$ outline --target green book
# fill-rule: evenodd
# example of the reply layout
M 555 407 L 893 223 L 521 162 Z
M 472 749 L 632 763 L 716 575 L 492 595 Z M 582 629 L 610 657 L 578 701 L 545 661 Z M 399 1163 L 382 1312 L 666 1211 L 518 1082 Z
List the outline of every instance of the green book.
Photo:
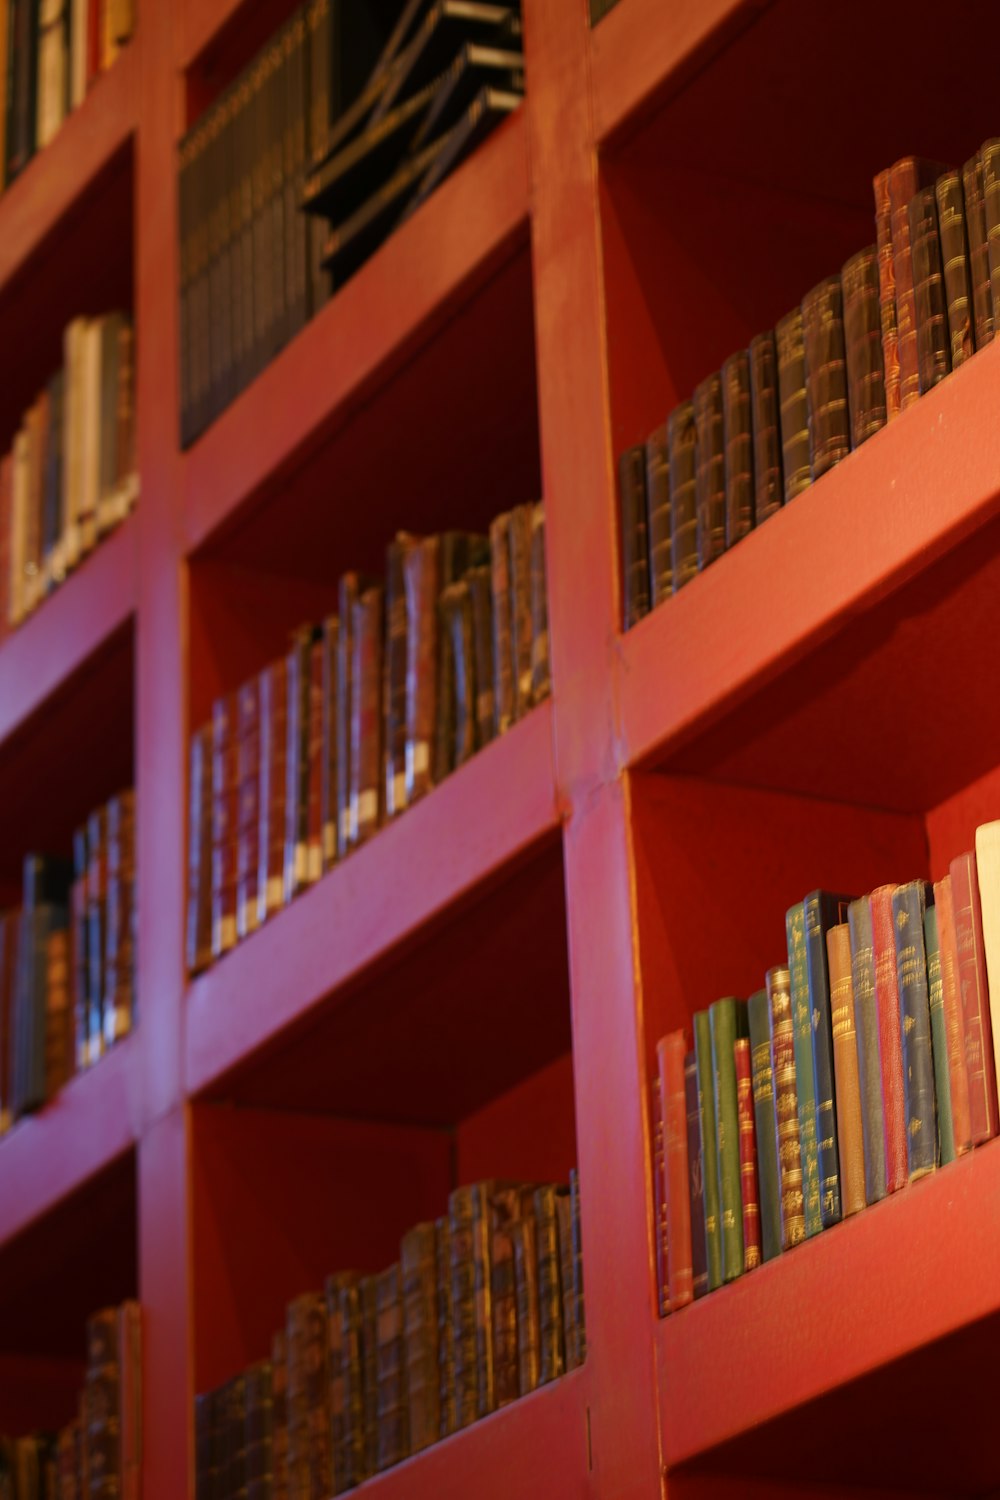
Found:
M 822 1231 L 821 1198 L 816 1112 L 816 1077 L 813 1041 L 813 1017 L 809 993 L 808 961 L 805 937 L 804 902 L 798 902 L 786 912 L 786 923 L 798 1108 L 806 1238 Z
M 711 1025 L 708 1011 L 695 1012 L 694 1027 L 699 1106 L 702 1128 L 702 1181 L 703 1185 L 707 1276 L 708 1291 L 714 1290 L 722 1284 L 722 1258 L 717 1143 L 714 1102 L 714 1088 Z
M 942 1165 L 954 1161 L 956 1157 L 943 990 L 943 982 L 936 908 L 932 905 L 926 908 L 924 915 L 924 932 L 926 953 L 934 1076 L 937 1104 L 937 1117 L 940 1161 Z
M 777 1125 L 773 1081 L 770 1004 L 766 988 L 749 996 L 747 1007 L 751 1052 L 752 1080 L 755 1118 L 763 1261 L 771 1260 L 782 1252 L 781 1204 L 777 1142 Z
M 712 1003 L 709 1010 L 712 1052 L 715 1118 L 717 1145 L 723 1280 L 729 1282 L 740 1276 L 744 1269 L 744 1249 L 737 1088 L 734 1049 L 737 1038 L 748 1035 L 745 1003 L 731 996 Z

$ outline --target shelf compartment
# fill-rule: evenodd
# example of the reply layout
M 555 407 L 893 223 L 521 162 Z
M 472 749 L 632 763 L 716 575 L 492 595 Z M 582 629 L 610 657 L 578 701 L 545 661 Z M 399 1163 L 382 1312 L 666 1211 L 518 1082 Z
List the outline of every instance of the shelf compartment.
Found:
M 322 556 L 324 535 L 314 532 L 318 500 L 324 497 L 327 533 L 344 524 L 342 508 L 330 503 L 331 494 L 343 493 L 356 525 L 358 493 L 394 495 L 394 521 L 413 522 L 397 497 L 443 484 L 491 499 L 495 461 L 509 480 L 512 446 L 530 477 L 539 473 L 528 221 L 529 207 L 526 127 L 521 110 L 509 119 L 369 261 L 195 444 L 182 460 L 186 545 L 193 552 L 235 521 L 252 521 L 228 550 L 266 557 L 273 571 L 297 572 L 303 557 Z M 499 389 L 513 406 L 501 431 L 491 413 Z M 428 425 L 440 431 L 443 412 L 448 434 L 436 453 L 425 451 Z M 384 522 L 379 511 L 379 541 L 384 547 Z M 280 506 L 265 506 L 261 503 L 280 495 Z
M 187 997 L 186 1074 L 190 1092 L 270 1107 L 332 1110 L 337 1113 L 428 1124 L 450 1124 L 571 1049 L 559 808 L 553 783 L 551 704 L 545 703 L 477 755 L 191 984 Z M 516 786 L 516 799 L 500 794 Z

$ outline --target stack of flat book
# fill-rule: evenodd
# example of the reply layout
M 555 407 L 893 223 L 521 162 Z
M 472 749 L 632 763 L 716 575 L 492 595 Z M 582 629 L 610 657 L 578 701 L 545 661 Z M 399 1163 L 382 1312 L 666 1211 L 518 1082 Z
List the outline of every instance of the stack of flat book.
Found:
M 519 3 L 488 3 L 484 0 L 406 0 L 397 25 L 364 89 L 331 129 L 322 158 L 315 160 L 305 185 L 303 205 L 307 212 L 327 220 L 329 227 L 322 259 L 337 285 L 347 280 L 402 221 L 416 210 L 443 179 L 524 96 L 524 79 Z

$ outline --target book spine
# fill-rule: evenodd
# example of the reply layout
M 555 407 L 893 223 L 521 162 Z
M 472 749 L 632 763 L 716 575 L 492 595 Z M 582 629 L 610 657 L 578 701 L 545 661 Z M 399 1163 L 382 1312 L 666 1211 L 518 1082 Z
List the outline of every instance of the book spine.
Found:
M 511 590 L 509 534 L 511 521 L 510 513 L 506 512 L 495 518 L 490 525 L 490 546 L 492 587 L 494 682 L 494 708 L 496 732 L 502 735 L 510 726 L 514 717 L 515 690 L 514 685 L 514 652 L 511 619 Z
M 892 215 L 889 185 L 889 170 L 885 169 L 876 176 L 873 183 L 874 190 L 880 315 L 887 421 L 892 420 L 900 411 L 900 372 L 896 302 L 895 268 L 892 235 Z
M 767 992 L 765 988 L 750 996 L 747 1002 L 752 1092 L 756 1140 L 761 1252 L 763 1261 L 771 1260 L 782 1252 L 781 1208 L 777 1131 L 771 1049 L 771 1017 Z
M 514 1266 L 514 1249 L 512 1227 L 520 1212 L 520 1190 L 504 1189 L 495 1194 L 490 1205 L 491 1289 L 491 1305 L 493 1352 L 494 1401 L 496 1410 L 516 1400 L 519 1394 L 519 1371 L 517 1329 L 517 1295 Z
M 288 659 L 282 658 L 262 671 L 260 678 L 260 765 L 258 866 L 258 922 L 262 923 L 283 904 L 287 779 L 288 707 Z
M 269 49 L 269 95 L 268 169 L 269 233 L 271 244 L 271 299 L 272 305 L 270 357 L 274 358 L 287 340 L 287 325 L 284 210 L 285 204 L 285 118 L 287 110 L 287 75 L 285 65 L 284 34 L 279 34 Z
M 437 1271 L 437 1245 L 435 1223 L 425 1221 L 404 1233 L 400 1248 L 403 1309 L 403 1332 L 405 1343 L 405 1381 L 410 1452 L 416 1453 L 438 1440 L 441 1424 L 438 1342 Z
M 977 153 L 964 164 L 962 171 L 963 194 L 969 258 L 969 277 L 975 348 L 980 349 L 992 340 L 994 332 L 988 237 L 986 222 L 981 154 Z
M 308 626 L 303 626 L 294 633 L 287 659 L 287 732 L 285 761 L 286 779 L 283 884 L 283 900 L 286 905 L 305 887 L 308 864 L 307 828 L 309 775 L 308 757 L 309 741 L 310 669 L 311 632 Z
M 310 884 L 319 879 L 323 868 L 324 688 L 326 646 L 321 626 L 313 634 L 309 650 L 309 659 L 305 777 L 306 781 L 306 813 L 305 817 L 306 845 L 305 883 Z
M 697 1060 L 692 1050 L 685 1056 L 685 1094 L 686 1110 L 693 1281 L 693 1294 L 696 1299 L 706 1294 L 708 1287 L 705 1226 L 705 1210 L 702 1167 L 703 1155 Z
M 816 1124 L 823 1228 L 839 1221 L 841 1214 L 841 1195 L 835 1098 L 831 1003 L 827 958 L 826 931 L 837 922 L 850 900 L 817 890 L 804 900 L 805 937 L 808 972 L 808 990 L 816 1087 Z
M 725 469 L 725 545 L 727 549 L 747 535 L 754 525 L 754 463 L 751 405 L 750 360 L 748 351 L 741 351 L 728 357 L 721 368 Z
M 756 1160 L 757 1156 L 750 1045 L 749 1038 L 737 1038 L 734 1047 L 734 1060 L 737 1084 L 737 1096 L 743 1239 L 744 1247 L 744 1271 L 755 1269 L 761 1264 L 762 1252 L 760 1202 Z
M 813 482 L 840 461 L 851 450 L 842 287 L 839 275 L 827 278 L 807 293 L 802 302 L 802 322 L 805 353 L 807 407 L 811 475 Z
M 108 841 L 107 939 L 105 956 L 104 1039 L 108 1048 L 130 1033 L 133 1024 L 136 915 L 134 901 L 135 867 L 135 800 L 133 791 L 125 791 L 109 801 L 107 809 Z
M 195 974 L 211 960 L 211 906 L 210 891 L 211 855 L 211 725 L 206 725 L 195 733 L 191 739 L 189 763 L 188 900 L 187 925 L 187 965 L 190 972 Z M 86 1065 L 90 1065 L 89 1027 L 85 1027 L 86 1040 Z
M 319 1293 L 307 1293 L 288 1304 L 286 1325 L 287 1353 L 288 1464 L 291 1494 L 303 1500 L 326 1500 L 332 1489 L 329 1413 L 328 1320 L 324 1296 Z
M 649 577 L 652 607 L 661 603 L 673 592 L 672 563 L 672 544 L 669 469 L 669 437 L 667 424 L 663 423 L 650 434 L 645 445 L 646 463 L 646 532 L 648 541 Z
M 518 1382 L 520 1394 L 525 1395 L 537 1388 L 539 1380 L 540 1327 L 536 1229 L 532 1194 L 531 1200 L 522 1200 L 521 1213 L 511 1226 L 514 1260 L 518 1362 Z
M 468 569 L 466 576 L 469 586 L 473 615 L 473 635 L 475 652 L 476 718 L 477 743 L 481 747 L 489 743 L 496 734 L 495 715 L 493 638 L 494 634 L 491 569 L 488 564 Z
M 779 411 L 785 503 L 789 502 L 809 486 L 811 477 L 804 335 L 801 308 L 795 308 L 775 325 Z
M 849 258 L 842 269 L 845 351 L 850 418 L 851 446 L 856 448 L 887 423 L 887 412 L 878 272 L 878 250 L 872 245 Z
M 519 720 L 529 712 L 532 706 L 532 591 L 531 560 L 532 504 L 515 506 L 510 515 L 509 541 L 510 547 L 511 614 L 513 652 L 514 656 L 514 719 Z
M 826 941 L 829 970 L 834 1076 L 836 1091 L 836 1124 L 842 1208 L 844 1218 L 866 1207 L 866 1185 L 858 1049 L 849 924 L 842 922 L 827 928 Z
M 271 1483 L 273 1467 L 273 1384 L 272 1366 L 269 1360 L 261 1360 L 245 1371 L 245 1424 L 243 1437 L 245 1456 L 246 1500 L 271 1500 Z
M 406 795 L 408 804 L 422 797 L 433 785 L 434 741 L 437 717 L 438 599 L 441 581 L 441 546 L 439 537 L 430 537 L 419 542 L 407 555 L 404 562 L 407 621 L 406 685 Z M 509 607 L 506 614 L 509 658 Z M 512 709 L 512 685 L 509 680 L 510 704 Z
M 576 1307 L 573 1268 L 572 1205 L 570 1195 L 565 1188 L 557 1187 L 555 1198 L 562 1309 L 562 1320 L 565 1366 L 567 1373 L 575 1368 L 577 1363 L 576 1332 Z
M 538 501 L 531 506 L 530 581 L 531 635 L 532 639 L 531 658 L 531 700 L 537 705 L 550 695 L 551 687 L 545 555 L 545 515 L 544 502 Z M 472 619 L 474 655 L 473 660 L 473 677 L 476 683 L 478 700 L 480 680 L 476 671 L 478 656 L 475 615 L 473 610 Z
M 340 1307 L 340 1346 L 339 1371 L 331 1368 L 331 1382 L 337 1381 L 338 1396 L 342 1407 L 339 1446 L 333 1462 L 334 1494 L 342 1493 L 360 1483 L 368 1475 L 365 1464 L 364 1391 L 364 1329 L 361 1288 L 356 1278 L 337 1278 L 336 1292 Z
M 536 1189 L 534 1196 L 537 1248 L 540 1351 L 539 1384 L 544 1384 L 564 1374 L 562 1299 L 555 1187 L 546 1185 Z
M 625 451 L 619 461 L 619 483 L 622 529 L 623 584 L 623 607 L 624 629 L 630 629 L 650 609 L 650 577 L 647 524 L 646 463 L 644 446 L 636 445 Z
M 740 1033 L 739 1002 L 730 997 L 713 1003 L 709 1008 L 717 1143 L 723 1281 L 732 1281 L 743 1273 L 745 1256 L 743 1232 L 737 1080 L 735 1070 L 734 1045 Z
M 414 539 L 401 532 L 387 549 L 385 597 L 386 631 L 384 689 L 385 700 L 384 729 L 386 774 L 384 793 L 386 817 L 393 818 L 406 807 L 406 690 L 407 612 L 404 567 L 405 557 L 414 545 Z
M 702 1136 L 702 1182 L 703 1186 L 707 1279 L 707 1288 L 710 1292 L 722 1284 L 723 1272 L 717 1124 L 711 1024 L 708 1011 L 695 1012 L 694 1026 Z
M 476 749 L 475 689 L 472 603 L 468 583 L 463 580 L 444 589 L 440 599 L 442 626 L 450 641 L 454 675 L 454 695 L 455 719 L 452 735 L 451 764 L 456 768 L 470 758 Z
M 345 1437 L 347 1382 L 345 1376 L 345 1357 L 348 1332 L 342 1290 L 356 1279 L 352 1273 L 336 1273 L 327 1277 L 324 1284 L 324 1292 L 327 1320 L 327 1352 L 329 1376 L 329 1443 L 332 1493 L 339 1493 L 341 1475 L 340 1470 Z
M 476 1416 L 481 1418 L 495 1409 L 495 1385 L 492 1304 L 492 1249 L 490 1231 L 494 1183 L 482 1182 L 475 1186 L 474 1195 L 473 1256 L 474 1264 L 476 1388 L 477 1392 Z
M 664 1083 L 661 1066 L 656 1085 L 652 1090 L 652 1111 L 654 1215 L 654 1256 L 656 1268 L 658 1316 L 665 1317 L 670 1311 L 668 1272 L 668 1239 L 669 1231 L 666 1200 L 663 1106 L 662 1099 Z
M 991 310 L 995 328 L 1000 317 L 1000 138 L 991 138 L 983 143 L 979 153 L 982 165 L 984 210 L 986 226 L 991 297 Z
M 578 1367 L 584 1363 L 586 1356 L 585 1292 L 584 1287 L 581 1200 L 578 1169 L 572 1168 L 569 1174 L 570 1217 L 572 1242 L 572 1273 L 574 1300 L 574 1315 L 572 1325 L 573 1367 Z M 567 1345 L 567 1360 L 569 1365 L 569 1345 Z
M 236 864 L 238 804 L 237 765 L 235 728 L 236 710 L 235 695 L 225 695 L 213 703 L 212 730 L 212 956 L 216 959 L 234 946 L 236 941 Z
M 71 891 L 70 904 L 73 975 L 74 1051 L 76 1071 L 82 1071 L 90 1065 L 89 1038 L 89 970 L 87 946 L 87 834 L 85 825 L 74 831 L 74 879 Z M 3 969 L 0 965 L 0 1112 L 6 1104 L 6 1087 L 4 1061 L 8 1054 L 9 1038 L 5 1030 L 8 1014 L 5 1008 L 8 999 L 4 984 Z M 3 936 L 6 951 L 6 932 Z
M 698 571 L 704 570 L 724 552 L 726 544 L 726 501 L 722 387 L 721 376 L 717 373 L 707 377 L 695 389 L 692 399 L 696 438 L 695 457 L 695 476 L 697 560 Z
M 382 650 L 383 588 L 379 585 L 365 589 L 355 605 L 354 622 L 354 660 L 352 680 L 351 745 L 351 796 L 350 807 L 352 844 L 363 844 L 376 832 L 381 823 L 383 774 L 382 749 Z
M 942 990 L 953 1133 L 956 1155 L 962 1155 L 971 1150 L 973 1144 L 969 1084 L 965 1051 L 964 1025 L 960 990 L 951 878 L 950 874 L 934 884 L 934 904 L 940 953 Z
M 916 331 L 919 390 L 923 395 L 950 372 L 950 353 L 947 302 L 943 275 L 936 192 L 932 185 L 919 190 L 910 201 L 908 208 Z
M 436 1220 L 436 1273 L 438 1324 L 439 1409 L 440 1413 L 439 1435 L 444 1438 L 457 1430 L 455 1391 L 455 1331 L 452 1313 L 451 1280 L 451 1225 L 447 1215 Z M 537 1314 L 537 1289 L 536 1285 L 536 1318 Z
M 45 955 L 45 1044 L 44 1048 L 45 1096 L 51 1100 L 74 1073 L 73 1016 L 71 997 L 70 929 L 56 929 L 48 933 Z
M 935 1169 L 937 1162 L 937 1128 L 931 1028 L 923 922 L 925 899 L 923 882 L 912 882 L 894 889 L 892 900 L 892 914 L 895 936 L 897 985 L 899 995 L 905 1091 L 908 1171 L 910 1182 Z
M 272 1390 L 272 1500 L 290 1500 L 288 1400 L 288 1341 L 285 1329 L 280 1329 L 273 1334 L 271 1350 Z
M 771 1018 L 771 1055 L 781 1198 L 782 1247 L 785 1251 L 806 1238 L 802 1161 L 800 1137 L 795 1045 L 790 974 L 788 968 L 774 967 L 766 972 L 766 986 Z
M 120 1494 L 119 1401 L 121 1375 L 117 1308 L 107 1308 L 91 1315 L 87 1321 L 87 1362 L 84 1397 L 87 1430 L 89 1495 Z
M 474 1250 L 475 1228 L 475 1190 L 471 1187 L 459 1187 L 449 1195 L 451 1263 L 450 1291 L 454 1337 L 455 1430 L 469 1426 L 476 1418 L 478 1394 L 476 1358 L 476 1268 Z M 543 1307 L 543 1371 L 546 1347 Z M 540 1242 L 540 1266 L 543 1247 Z
M 868 1205 L 878 1201 L 886 1195 L 886 1144 L 882 1088 L 879 1010 L 875 984 L 875 952 L 870 898 L 866 896 L 851 903 L 848 912 L 861 1105 L 866 1197 Z
M 754 495 L 754 521 L 759 525 L 781 507 L 784 496 L 777 375 L 777 358 L 774 334 L 769 330 L 752 338 L 748 347 L 753 449 Z
M 956 1156 L 951 1094 L 941 958 L 936 906 L 930 904 L 925 910 L 923 923 L 927 970 L 927 981 L 933 1063 L 934 1087 L 936 1097 L 938 1149 L 940 1164 L 945 1165 L 955 1160 Z
M 260 678 L 253 678 L 240 685 L 237 695 L 236 753 L 237 761 L 237 863 L 236 924 L 239 939 L 248 936 L 258 925 L 259 832 L 260 828 Z
M 90 967 L 88 987 L 89 1003 L 89 1048 L 91 1063 L 96 1062 L 103 1054 L 103 1019 L 101 1003 L 103 992 L 103 970 L 106 930 L 107 858 L 107 830 L 106 809 L 102 807 L 91 813 L 87 822 L 87 845 L 89 858 L 87 902 L 88 937 L 87 948 Z M 207 822 L 206 833 L 210 830 L 211 822 Z
M 674 593 L 692 579 L 698 570 L 698 520 L 696 478 L 696 432 L 693 403 L 688 400 L 673 410 L 668 419 L 669 483 L 671 527 L 672 582 Z
M 805 932 L 805 903 L 799 902 L 786 912 L 786 932 L 795 1059 L 796 1085 L 802 1172 L 805 1231 L 807 1238 L 817 1234 L 823 1227 L 817 1122 L 817 1086 L 813 1040 L 812 1010 L 809 989 L 809 968 Z
M 332 867 L 337 860 L 337 711 L 338 687 L 339 616 L 331 615 L 323 622 L 322 639 L 320 814 L 321 830 L 321 867 L 324 872 Z
M 668 1293 L 669 1310 L 674 1311 L 693 1300 L 693 1267 L 689 1184 L 690 1178 L 687 1151 L 687 1116 L 685 1078 L 685 1044 L 683 1031 L 675 1031 L 663 1038 L 657 1045 L 660 1080 L 660 1097 L 664 1142 L 664 1172 Z
M 962 1009 L 973 1143 L 978 1145 L 997 1134 L 997 1096 L 989 1002 L 989 995 L 983 943 L 981 910 L 975 852 L 970 852 L 957 857 L 950 865 L 959 987 Z
M 949 346 L 951 368 L 958 368 L 976 349 L 969 272 L 969 258 L 962 179 L 958 170 L 944 174 L 937 179 L 935 189 Z
M 401 1461 L 409 1452 L 407 1394 L 405 1386 L 406 1366 L 400 1267 L 396 1263 L 375 1278 L 376 1320 L 377 1421 L 378 1427 L 376 1469 L 380 1472 Z
M 891 1194 L 907 1184 L 906 1110 L 900 1012 L 892 905 L 893 885 L 876 888 L 871 895 L 871 904 L 875 973 L 875 993 L 878 1016 L 886 1163 L 886 1190 Z
M 909 203 L 920 188 L 933 181 L 934 175 L 928 164 L 916 158 L 910 157 L 899 160 L 888 171 L 888 183 L 891 217 L 891 232 L 896 298 L 896 313 L 900 379 L 900 410 L 904 409 L 918 399 L 920 392 L 919 360 L 914 285 L 914 272 L 910 234 Z
M 359 595 L 359 577 L 355 572 L 342 575 L 339 584 L 339 624 L 336 723 L 336 791 L 337 857 L 343 859 L 351 848 L 352 725 L 353 680 L 355 653 L 355 608 Z

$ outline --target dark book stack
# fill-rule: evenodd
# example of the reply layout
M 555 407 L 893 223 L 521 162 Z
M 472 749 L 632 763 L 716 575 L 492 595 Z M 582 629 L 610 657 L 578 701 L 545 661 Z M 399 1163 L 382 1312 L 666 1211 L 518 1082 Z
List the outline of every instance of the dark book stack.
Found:
M 1000 1128 L 990 994 L 1000 992 L 1000 825 L 999 821 L 976 829 L 976 850 L 956 856 L 941 879 L 882 886 L 858 898 L 815 890 L 786 912 L 787 951 L 748 1001 L 728 996 L 693 1014 L 694 1051 L 680 1030 L 659 1042 L 653 1118 L 663 1120 L 663 1148 L 654 1155 L 654 1200 L 665 1205 L 658 1256 L 661 1317 L 991 1140 Z
M 79 105 L 97 78 L 112 65 L 125 43 L 130 39 L 134 25 L 133 0 L 4 0 L 0 7 L 0 189 L 7 186 L 55 135 L 68 114 Z
M 347 281 L 386 238 L 428 198 L 437 186 L 524 97 L 524 77 L 519 0 L 409 0 L 399 8 L 398 23 L 362 90 L 331 131 L 325 152 L 313 163 L 305 184 L 303 206 L 317 223 L 324 223 L 322 257 L 336 287 Z
M 345 1271 L 328 1277 L 324 1293 L 306 1293 L 289 1304 L 286 1324 L 266 1360 L 195 1400 L 197 1500 L 262 1500 L 281 1493 L 322 1499 L 345 1491 L 584 1362 L 586 1352 L 578 1186 L 575 1171 L 568 1187 L 487 1181 L 452 1191 L 447 1216 L 416 1225 L 402 1236 L 400 1260 L 374 1276 Z
M 849 258 L 839 273 L 822 280 L 782 319 L 724 362 L 720 375 L 710 375 L 645 439 L 622 452 L 618 464 L 623 586 L 622 619 L 626 630 L 805 489 L 991 340 L 1000 307 L 1000 139 L 991 139 L 959 170 L 909 156 L 877 175 L 874 182 L 876 243 Z
M 18 625 L 130 511 L 139 493 L 135 451 L 133 330 L 127 318 L 119 312 L 96 318 L 77 318 L 64 332 L 64 363 L 24 416 L 9 453 L 0 462 L 0 564 L 2 568 L 0 633 Z
M 339 614 L 293 632 L 289 654 L 214 703 L 211 724 L 194 732 L 190 749 L 187 958 L 192 973 L 202 969 L 252 930 L 550 694 L 543 502 L 519 506 L 493 520 L 488 537 L 456 531 L 423 538 L 401 532 L 387 549 L 385 584 L 350 572 L 339 580 Z

